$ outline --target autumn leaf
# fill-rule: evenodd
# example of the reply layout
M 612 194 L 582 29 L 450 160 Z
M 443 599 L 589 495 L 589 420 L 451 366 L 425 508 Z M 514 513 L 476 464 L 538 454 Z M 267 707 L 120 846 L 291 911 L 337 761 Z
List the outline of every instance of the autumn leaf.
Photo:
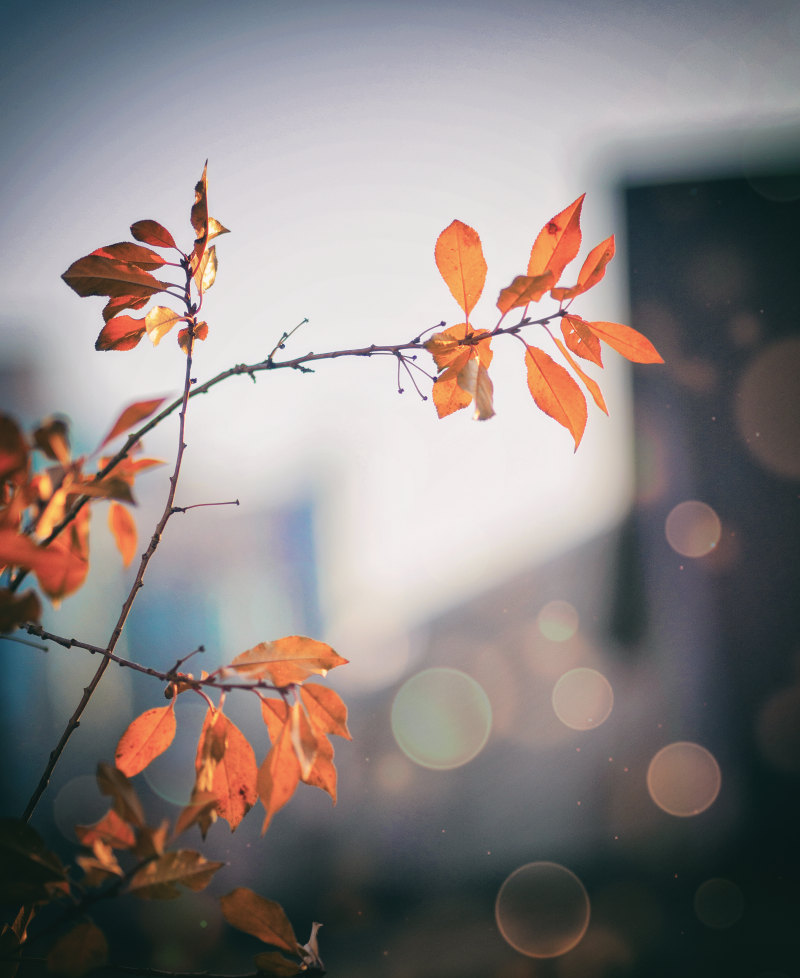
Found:
M 111 797 L 113 810 L 125 821 L 137 827 L 145 826 L 145 819 L 141 804 L 133 786 L 126 776 L 115 767 L 105 762 L 99 762 L 97 770 L 97 783 L 102 794 Z
M 127 568 L 131 563 L 136 553 L 138 540 L 136 524 L 132 515 L 126 507 L 114 501 L 110 505 L 108 513 L 108 523 L 118 549 L 122 557 L 124 567 Z
M 130 880 L 127 890 L 138 897 L 154 899 L 171 899 L 181 895 L 177 885 L 180 884 L 195 892 L 201 891 L 207 887 L 215 873 L 226 864 L 206 860 L 202 854 L 191 850 L 168 851 L 139 869 Z
M 526 344 L 526 362 L 528 385 L 535 402 L 541 410 L 568 429 L 573 436 L 576 450 L 582 438 L 587 419 L 587 407 L 585 398 L 576 382 L 564 367 L 557 363 L 544 351 Z
M 95 841 L 99 840 L 114 849 L 129 849 L 133 847 L 136 840 L 134 832 L 130 824 L 125 820 L 112 808 L 98 821 L 88 826 L 78 825 L 74 829 L 81 844 L 91 847 Z
M 30 538 L 10 530 L 0 529 L 0 566 L 22 567 L 33 571 L 41 588 L 48 597 L 55 602 L 73 593 L 81 587 L 88 572 L 88 512 L 85 508 L 79 512 L 73 522 L 62 535 L 45 547 L 36 545 Z
M 38 449 L 48 458 L 58 462 L 65 467 L 69 464 L 71 456 L 68 433 L 68 424 L 64 418 L 50 416 L 37 427 L 33 434 L 33 444 Z
M 263 897 L 246 887 L 240 887 L 219 898 L 223 916 L 232 926 L 266 943 L 295 954 L 299 953 L 300 947 L 291 924 L 282 908 L 278 903 Z
M 98 447 L 98 451 L 111 441 L 140 422 L 151 416 L 167 398 L 161 397 L 136 402 L 126 407 L 120 414 Z
M 215 795 L 209 791 L 198 791 L 194 790 L 190 803 L 182 809 L 177 819 L 173 833 L 173 839 L 180 835 L 195 823 L 210 824 L 212 817 L 212 812 L 216 813 L 217 800 Z
M 593 334 L 632 362 L 643 363 L 664 363 L 663 359 L 649 340 L 635 329 L 621 324 L 609 322 L 589 322 L 587 325 Z
M 265 833 L 275 813 L 287 803 L 294 793 L 301 778 L 301 768 L 292 742 L 291 723 L 287 722 L 283 726 L 279 737 L 274 741 L 270 750 L 258 770 L 257 785 L 258 795 L 266 811 L 266 815 L 262 826 L 261 835 Z
M 126 777 L 132 777 L 146 768 L 152 760 L 164 753 L 173 741 L 176 731 L 176 721 L 173 700 L 169 705 L 145 711 L 130 724 L 118 742 L 115 754 L 115 765 Z
M 259 978 L 293 978 L 306 972 L 305 968 L 301 968 L 301 964 L 298 960 L 293 961 L 278 952 L 263 952 L 255 955 L 254 962 L 258 972 Z
M 265 680 L 276 687 L 281 688 L 300 683 L 314 674 L 324 676 L 331 669 L 344 664 L 348 661 L 337 654 L 329 645 L 304 636 L 289 636 L 272 641 L 263 642 L 236 657 L 226 668 L 254 680 Z
M 542 296 L 556 281 L 554 275 L 550 270 L 540 275 L 530 276 L 516 276 L 510 285 L 501 290 L 496 304 L 503 317 L 510 309 L 527 306 L 531 302 L 538 301 Z
M 334 749 L 329 739 L 320 735 L 317 740 L 317 749 L 313 764 L 308 774 L 301 778 L 303 782 L 310 786 L 319 788 L 329 794 L 335 806 L 337 799 L 337 773 L 334 763 Z
M 554 341 L 558 347 L 562 354 L 589 391 L 598 407 L 608 416 L 608 410 L 603 395 L 596 381 L 585 373 L 571 355 L 569 351 L 561 341 L 557 337 L 553 337 Z
M 52 886 L 59 885 L 66 881 L 66 875 L 58 857 L 47 849 L 40 834 L 20 819 L 0 818 L 0 864 L 4 868 L 0 880 L 0 903 L 20 905 L 47 899 Z
M 575 258 L 579 251 L 581 242 L 580 219 L 581 209 L 585 194 L 582 194 L 579 198 L 551 219 L 540 231 L 532 248 L 527 271 L 527 276 L 539 276 L 549 271 L 553 276 L 553 285 L 558 282 L 567 264 Z
M 173 237 L 171 233 L 158 222 L 153 220 L 141 220 L 131 225 L 130 230 L 133 237 L 137 240 L 149 245 L 158 247 L 178 249 Z
M 102 312 L 103 318 L 106 323 L 123 310 L 128 309 L 138 310 L 144 307 L 150 300 L 152 294 L 148 293 L 143 295 L 131 294 L 125 294 L 118 296 L 110 297 Z
M 110 877 L 123 877 L 124 873 L 110 845 L 99 838 L 94 838 L 91 845 L 92 855 L 78 855 L 75 860 L 85 873 L 85 877 L 82 882 L 84 886 L 100 886 L 107 882 Z
M 207 160 L 202 175 L 195 187 L 195 199 L 190 212 L 190 221 L 195 232 L 196 238 L 190 261 L 190 267 L 194 273 L 200 264 L 208 242 L 209 230 L 209 219 L 207 197 Z
M 578 356 L 591 361 L 602 367 L 602 353 L 599 340 L 590 329 L 589 324 L 580 317 L 571 314 L 562 316 L 561 328 L 567 347 Z
M 472 395 L 461 388 L 458 383 L 458 370 L 450 368 L 441 375 L 435 379 L 432 390 L 432 399 L 440 419 L 468 406 L 472 400 Z
M 205 251 L 197 269 L 193 277 L 198 291 L 201 295 L 209 289 L 214 283 L 216 276 L 217 266 L 217 262 L 215 246 L 212 246 Z
M 352 739 L 347 724 L 347 707 L 335 690 L 317 683 L 309 682 L 300 688 L 300 697 L 314 725 L 323 732 L 340 736 L 348 740 Z
M 162 267 L 165 263 L 164 258 L 147 248 L 128 242 L 120 242 L 97 249 L 90 254 L 94 256 L 100 256 L 131 265 L 142 270 L 151 271 Z
M 315 683 L 308 683 L 298 688 L 316 736 L 316 750 L 312 765 L 307 774 L 300 773 L 300 780 L 311 786 L 320 788 L 330 795 L 335 805 L 337 798 L 337 773 L 333 763 L 334 749 L 325 734 L 329 732 L 351 739 L 346 723 L 347 708 L 333 690 Z M 271 743 L 276 745 L 289 722 L 289 706 L 285 701 L 272 698 L 261 698 L 262 716 L 267 727 Z M 294 771 L 289 770 L 290 782 Z
M 454 220 L 438 237 L 435 248 L 435 259 L 438 270 L 468 320 L 470 313 L 480 297 L 484 286 L 487 269 L 479 236 L 474 229 L 460 221 Z
M 77 924 L 58 939 L 47 955 L 47 968 L 49 972 L 68 978 L 80 978 L 88 972 L 105 964 L 108 956 L 108 945 L 103 932 L 90 920 L 86 919 Z
M 178 338 L 178 342 L 181 349 L 188 354 L 189 350 L 189 327 L 184 327 L 179 331 Z M 208 333 L 208 324 L 204 321 L 197 324 L 194 329 L 194 339 L 202 341 L 206 340 Z
M 558 287 L 551 290 L 551 297 L 559 301 L 573 298 L 587 291 L 600 281 L 604 275 L 607 264 L 613 258 L 615 251 L 614 236 L 612 235 L 594 248 L 587 257 L 579 273 L 577 284 L 569 288 Z
M 467 323 L 456 325 L 436 334 L 424 344 L 441 372 L 433 387 L 433 398 L 438 416 L 442 418 L 469 405 L 475 399 L 476 406 L 474 417 L 479 421 L 493 416 L 492 385 L 487 371 L 493 357 L 490 335 L 486 330 L 472 331 Z
M 136 347 L 146 332 L 145 319 L 126 316 L 116 316 L 107 321 L 97 338 L 95 345 L 96 351 L 108 351 L 113 350 L 126 351 Z
M 96 296 L 107 296 L 111 298 L 130 296 L 141 298 L 149 297 L 167 289 L 167 284 L 133 265 L 115 260 L 98 254 L 91 254 L 75 261 L 61 277 L 69 287 L 81 297 Z
M 8 633 L 24 623 L 40 621 L 42 609 L 38 596 L 32 589 L 18 595 L 7 588 L 0 588 L 0 633 Z
M 212 217 L 209 217 L 208 222 L 208 239 L 209 241 L 222 234 L 229 233 L 229 229 L 223 226 L 219 221 Z
M 196 769 L 196 792 L 207 792 L 213 795 L 216 801 L 215 811 L 218 816 L 226 820 L 233 832 L 258 798 L 256 787 L 258 768 L 253 750 L 247 739 L 231 720 L 219 709 L 210 709 L 206 716 L 199 740 L 195 765 Z M 202 829 L 204 820 L 198 818 Z
M 29 454 L 27 444 L 24 435 L 14 419 L 8 415 L 0 414 L 0 482 L 12 479 L 18 475 L 24 477 L 27 471 Z
M 145 319 L 145 329 L 154 346 L 158 345 L 161 339 L 179 322 L 186 321 L 187 317 L 179 314 L 167 307 L 157 306 L 147 312 Z
M 299 702 L 295 702 L 291 706 L 289 715 L 290 737 L 294 751 L 300 765 L 300 776 L 303 781 L 308 777 L 312 769 L 318 750 L 318 737 L 313 728 L 311 721 Z

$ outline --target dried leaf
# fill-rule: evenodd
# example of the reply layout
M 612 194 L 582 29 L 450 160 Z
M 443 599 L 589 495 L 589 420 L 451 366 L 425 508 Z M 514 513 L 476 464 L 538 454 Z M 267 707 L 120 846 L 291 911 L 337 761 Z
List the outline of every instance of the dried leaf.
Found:
M 18 595 L 7 588 L 0 588 L 0 633 L 8 633 L 23 624 L 30 622 L 37 622 L 41 619 L 42 609 L 38 596 L 32 589 Z
M 280 735 L 274 742 L 264 761 L 258 770 L 257 787 L 259 797 L 266 811 L 261 833 L 265 833 L 275 813 L 289 801 L 296 789 L 301 777 L 301 768 L 292 743 L 291 724 L 287 722 L 283 727 Z
M 33 433 L 33 444 L 50 459 L 58 462 L 65 467 L 69 465 L 71 458 L 68 433 L 68 424 L 66 420 L 58 417 L 50 416 L 41 423 Z
M 350 740 L 351 735 L 347 726 L 347 707 L 335 690 L 317 683 L 310 682 L 300 687 L 300 697 L 312 721 L 317 728 L 324 733 L 337 735 Z
M 195 232 L 196 238 L 190 261 L 190 266 L 193 272 L 197 270 L 207 246 L 209 233 L 209 220 L 207 198 L 207 160 L 202 175 L 195 187 L 195 199 L 190 212 L 190 221 Z
M 126 407 L 120 414 L 108 433 L 98 447 L 98 451 L 118 436 L 152 415 L 167 398 L 162 397 L 153 399 L 138 401 Z
M 211 789 L 217 800 L 216 812 L 219 816 L 227 821 L 233 832 L 256 802 L 257 798 L 256 786 L 258 769 L 253 749 L 248 740 L 235 724 L 220 711 L 216 723 L 224 731 L 225 741 L 224 755 L 219 759 L 214 772 Z
M 171 233 L 158 222 L 153 220 L 141 220 L 131 225 L 130 230 L 133 237 L 137 240 L 152 246 L 177 249 L 177 246 Z
M 663 359 L 649 340 L 642 334 L 630 327 L 621 324 L 609 322 L 589 322 L 588 326 L 592 333 L 629 360 L 638 363 L 664 363 Z
M 553 273 L 553 286 L 558 282 L 564 269 L 577 255 L 581 245 L 580 215 L 585 193 L 579 198 L 551 219 L 539 233 L 532 248 L 527 271 L 528 276 L 538 276 L 548 271 Z
M 347 663 L 346 659 L 339 656 L 329 645 L 304 636 L 289 636 L 269 642 L 263 642 L 236 657 L 226 668 L 253 680 L 265 680 L 280 689 L 301 682 L 313 675 L 325 676 L 330 669 Z
M 477 354 L 473 353 L 458 373 L 457 378 L 458 386 L 475 400 L 475 410 L 473 416 L 475 420 L 485 420 L 495 416 L 493 405 L 493 385 L 486 368 L 480 360 Z
M 211 246 L 204 253 L 197 270 L 193 277 L 198 291 L 201 295 L 209 289 L 214 284 L 217 268 L 217 262 L 215 246 Z
M 570 431 L 574 438 L 576 451 L 583 435 L 588 415 L 585 397 L 575 381 L 564 367 L 557 363 L 544 351 L 526 344 L 526 362 L 528 385 L 535 402 L 540 409 Z
M 558 287 L 551 290 L 551 296 L 558 301 L 562 301 L 573 298 L 587 291 L 600 281 L 604 275 L 607 264 L 613 258 L 615 251 L 614 236 L 612 235 L 594 248 L 587 257 L 579 273 L 577 284 L 569 288 Z
M 102 794 L 111 797 L 113 810 L 125 821 L 140 828 L 146 824 L 141 804 L 133 786 L 126 776 L 115 767 L 105 762 L 99 762 L 97 770 L 97 783 Z
M 191 890 L 197 892 L 206 888 L 215 873 L 226 864 L 219 862 L 210 862 L 200 853 L 190 850 L 178 850 L 167 852 L 139 869 L 130 880 L 127 890 L 142 898 L 161 899 L 171 899 L 181 895 L 177 884 L 181 884 Z
M 554 341 L 570 365 L 582 381 L 592 396 L 597 406 L 608 416 L 608 410 L 603 395 L 596 381 L 585 373 L 571 355 L 569 351 L 561 341 L 557 337 L 553 337 Z
M 566 315 L 562 317 L 561 328 L 567 347 L 578 356 L 591 361 L 602 367 L 602 353 L 599 340 L 592 332 L 588 323 L 580 317 L 573 315 Z
M 127 568 L 131 563 L 137 551 L 138 535 L 135 521 L 129 510 L 120 504 L 112 501 L 108 513 L 108 523 L 118 549 L 122 557 L 124 567 Z
M 249 888 L 241 887 L 221 897 L 220 902 L 223 915 L 228 923 L 240 930 L 257 938 L 263 942 L 283 949 L 293 954 L 297 954 L 300 947 L 290 922 L 280 905 L 257 894 Z
M 178 817 L 173 833 L 173 839 L 180 835 L 195 823 L 210 823 L 212 812 L 216 813 L 217 797 L 210 791 L 193 791 L 192 798 L 189 804 L 183 808 Z
M 61 277 L 70 288 L 82 297 L 95 296 L 105 296 L 116 298 L 124 296 L 149 297 L 166 289 L 167 284 L 133 265 L 100 255 L 92 254 L 75 261 Z
M 157 306 L 147 312 L 145 319 L 145 329 L 154 346 L 158 345 L 161 339 L 179 322 L 186 321 L 187 317 L 179 314 L 168 307 Z
M 114 849 L 129 849 L 134 846 L 136 839 L 135 834 L 130 824 L 126 821 L 112 808 L 98 821 L 89 826 L 78 825 L 74 828 L 80 843 L 86 846 L 92 846 L 97 839 Z
M 516 276 L 508 287 L 501 290 L 496 304 L 503 316 L 511 309 L 526 306 L 531 302 L 539 301 L 544 293 L 555 284 L 556 280 L 552 272 L 548 271 L 540 275 L 530 276 Z
M 181 349 L 188 354 L 189 350 L 189 327 L 184 327 L 179 331 L 178 338 L 178 342 Z M 204 341 L 208 335 L 208 324 L 204 320 L 196 325 L 194 331 L 194 340 Z
M 49 972 L 69 978 L 80 978 L 88 972 L 105 964 L 108 957 L 108 945 L 103 933 L 91 920 L 85 919 L 60 937 L 47 955 L 47 968 Z
M 173 741 L 176 731 L 176 721 L 173 700 L 169 705 L 147 710 L 135 719 L 127 728 L 118 742 L 115 754 L 115 765 L 126 777 L 132 777 L 146 768 L 152 760 L 164 753 Z
M 107 321 L 97 338 L 95 345 L 96 351 L 108 351 L 112 350 L 125 351 L 135 348 L 146 333 L 145 318 L 136 318 L 128 316 L 116 316 Z
M 474 229 L 460 221 L 454 220 L 438 237 L 435 248 L 435 259 L 437 267 L 445 282 L 468 320 L 469 314 L 479 299 L 484 286 L 487 269 L 479 236 Z
M 225 233 L 229 233 L 229 229 L 225 228 L 219 221 L 209 216 L 208 223 L 208 239 L 209 241 L 218 236 Z
M 164 258 L 147 248 L 128 242 L 120 242 L 97 249 L 90 255 L 109 258 L 113 260 L 131 265 L 142 270 L 151 271 L 162 267 L 165 263 Z

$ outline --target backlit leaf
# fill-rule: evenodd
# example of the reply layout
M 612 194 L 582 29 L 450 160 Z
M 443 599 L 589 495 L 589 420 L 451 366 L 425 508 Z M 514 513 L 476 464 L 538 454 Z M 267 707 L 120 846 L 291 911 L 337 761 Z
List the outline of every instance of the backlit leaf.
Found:
M 209 231 L 209 220 L 207 198 L 207 161 L 201 177 L 195 187 L 195 199 L 190 212 L 190 219 L 196 238 L 191 258 L 191 271 L 196 271 L 207 246 Z
M 122 557 L 124 567 L 128 567 L 132 561 L 137 551 L 138 535 L 135 521 L 128 508 L 112 500 L 108 513 L 108 523 L 118 549 Z
M 129 823 L 120 817 L 118 813 L 112 808 L 98 821 L 89 826 L 77 825 L 75 829 L 76 835 L 81 843 L 86 846 L 92 846 L 95 840 L 99 840 L 114 849 L 129 849 L 133 847 L 136 841 L 134 832 Z
M 492 361 L 491 336 L 486 330 L 473 330 L 466 322 L 452 326 L 433 336 L 423 345 L 432 355 L 439 371 L 452 366 L 460 369 L 465 364 L 472 351 L 476 350 L 483 364 L 488 368 Z
M 226 668 L 254 680 L 264 680 L 278 688 L 300 683 L 314 674 L 325 676 L 330 669 L 346 664 L 347 660 L 338 655 L 329 645 L 304 636 L 289 636 L 269 642 L 263 642 L 236 657 Z
M 317 750 L 313 765 L 308 775 L 302 778 L 303 782 L 310 786 L 317 787 L 329 794 L 335 805 L 337 800 L 337 774 L 334 762 L 334 747 L 326 736 L 319 736 L 317 742 Z
M 211 813 L 216 811 L 217 799 L 213 793 L 208 791 L 193 791 L 190 803 L 182 809 L 176 821 L 173 837 L 180 835 L 195 823 L 211 822 Z
M 105 257 L 120 262 L 127 263 L 137 268 L 147 271 L 151 271 L 161 267 L 165 264 L 164 258 L 148 248 L 128 242 L 120 242 L 97 249 L 90 254 Z
M 181 895 L 177 885 L 180 884 L 195 892 L 201 891 L 207 887 L 215 873 L 226 864 L 222 862 L 213 862 L 206 860 L 202 854 L 191 850 L 179 850 L 167 852 L 139 869 L 130 880 L 127 889 L 138 897 L 157 899 L 171 899 Z
M 138 401 L 126 407 L 120 414 L 108 433 L 98 447 L 98 451 L 115 438 L 136 425 L 141 421 L 151 416 L 166 399 L 162 397 L 153 399 Z
M 535 402 L 541 410 L 568 429 L 573 436 L 576 450 L 582 438 L 587 419 L 587 407 L 585 397 L 575 381 L 564 367 L 554 361 L 550 356 L 540 349 L 526 345 L 526 362 L 528 385 Z
M 642 334 L 630 327 L 621 324 L 609 322 L 589 322 L 588 326 L 593 334 L 632 362 L 643 363 L 664 363 L 663 359 L 650 341 Z
M 457 380 L 458 386 L 467 393 L 475 400 L 475 410 L 473 416 L 475 420 L 485 420 L 495 416 L 493 405 L 493 385 L 486 368 L 474 352 L 458 373 Z
M 143 220 L 134 223 L 130 228 L 131 234 L 135 239 L 151 246 L 171 248 L 177 249 L 174 239 L 171 233 L 158 222 L 153 220 Z
M 558 282 L 567 264 L 575 258 L 579 251 L 581 242 L 580 215 L 585 193 L 579 198 L 551 219 L 539 233 L 532 248 L 527 271 L 528 276 L 538 276 L 548 271 L 553 272 L 553 285 Z
M 280 905 L 257 894 L 249 888 L 241 887 L 221 897 L 220 902 L 223 915 L 228 923 L 240 930 L 257 938 L 263 942 L 283 949 L 294 954 L 298 953 L 299 945 L 291 924 Z
M 167 706 L 150 709 L 138 716 L 128 727 L 118 742 L 115 754 L 115 762 L 118 769 L 128 777 L 132 777 L 147 767 L 154 758 L 162 754 L 172 744 L 176 731 L 174 700 Z
M 300 773 L 301 779 L 307 778 L 312 768 L 317 752 L 318 747 L 317 742 L 318 738 L 307 715 L 299 703 L 295 702 L 290 709 L 290 732 L 293 749 L 300 764 Z
M 469 405 L 477 393 L 481 399 L 476 401 L 475 418 L 481 419 L 493 415 L 491 382 L 486 371 L 493 358 L 490 334 L 484 330 L 473 331 L 466 322 L 451 327 L 435 335 L 425 343 L 425 347 L 432 355 L 441 373 L 434 383 L 432 394 L 438 416 L 442 418 Z M 473 341 L 467 344 L 464 340 Z
M 557 337 L 553 337 L 554 341 L 570 365 L 582 381 L 592 396 L 597 406 L 608 416 L 608 410 L 605 401 L 599 386 L 594 379 L 587 375 L 571 355 L 569 351 L 561 341 Z
M 602 353 L 599 340 L 592 332 L 588 323 L 580 317 L 573 315 L 566 315 L 562 317 L 561 328 L 567 347 L 578 356 L 591 361 L 602 367 Z
M 569 288 L 558 287 L 551 290 L 551 296 L 558 301 L 562 301 L 573 298 L 587 291 L 600 281 L 604 275 L 607 264 L 613 258 L 615 251 L 614 236 L 612 235 L 594 248 L 587 257 L 579 273 L 577 284 Z
M 444 371 L 434 382 L 432 390 L 432 399 L 440 419 L 468 406 L 472 400 L 472 395 L 462 389 L 458 383 L 459 369 L 452 367 Z
M 97 770 L 97 783 L 102 794 L 111 797 L 113 810 L 124 820 L 137 827 L 145 826 L 145 819 L 141 804 L 132 784 L 124 774 L 115 767 L 105 762 L 99 762 Z
M 33 571 L 44 593 L 53 600 L 59 600 L 79 589 L 88 573 L 88 564 L 83 537 L 84 529 L 88 532 L 88 511 L 84 508 L 65 532 L 46 547 L 36 545 L 30 538 L 10 530 L 0 529 L 0 566 L 22 567 Z
M 179 331 L 178 338 L 178 342 L 181 349 L 188 354 L 189 348 L 189 327 L 184 327 Z M 202 341 L 206 340 L 209 331 L 207 322 L 204 321 L 197 324 L 194 330 L 194 339 Z
M 165 289 L 167 284 L 158 280 L 150 274 L 132 265 L 99 255 L 89 255 L 74 262 L 61 277 L 80 297 L 99 296 L 119 297 L 124 296 L 149 297 Z
M 151 296 L 149 293 L 145 295 L 140 295 L 126 294 L 109 298 L 104 308 L 102 313 L 104 321 L 107 322 L 123 310 L 128 309 L 138 310 L 144 307 L 150 300 Z
M 209 241 L 218 236 L 225 233 L 229 233 L 229 229 L 223 226 L 219 221 L 212 217 L 209 217 L 208 222 L 208 239 Z
M 103 932 L 90 920 L 86 919 L 78 923 L 58 939 L 47 955 L 47 970 L 51 973 L 69 978 L 80 978 L 88 972 L 105 964 L 108 956 L 108 945 Z
M 201 295 L 209 289 L 214 284 L 217 268 L 217 262 L 215 246 L 211 246 L 204 253 L 198 268 L 193 277 L 198 291 Z
M 148 336 L 155 347 L 160 341 L 178 322 L 185 321 L 187 318 L 167 307 L 157 306 L 147 312 L 145 319 L 145 326 Z
M 275 813 L 287 803 L 294 793 L 301 778 L 301 768 L 292 743 L 291 730 L 291 723 L 287 722 L 283 727 L 280 735 L 275 741 L 258 771 L 257 788 L 259 797 L 266 811 L 261 833 L 265 833 Z
M 347 707 L 337 692 L 329 687 L 309 681 L 300 688 L 300 696 L 312 721 L 322 732 L 337 735 L 350 740 L 351 735 L 347 726 Z
M 261 697 L 261 707 L 262 717 L 268 730 L 270 742 L 274 744 L 279 737 L 288 718 L 289 714 L 289 707 L 286 701 L 282 699 Z
M 114 350 L 125 351 L 135 348 L 145 334 L 146 330 L 144 318 L 136 318 L 128 316 L 116 316 L 107 321 L 97 338 L 95 345 L 96 351 L 107 351 Z
M 544 293 L 555 284 L 556 279 L 550 270 L 540 275 L 530 276 L 516 276 L 508 287 L 501 290 L 496 304 L 503 316 L 512 308 L 523 307 L 532 302 L 539 301 Z
M 487 269 L 479 236 L 474 229 L 460 221 L 454 220 L 438 237 L 435 248 L 435 260 L 438 269 L 448 287 L 467 318 L 480 297 L 484 286 Z
M 229 823 L 232 832 L 257 801 L 256 785 L 258 769 L 253 749 L 249 742 L 236 725 L 220 711 L 216 720 L 217 732 L 225 736 L 225 748 L 223 756 L 217 762 L 211 784 L 211 790 L 217 801 L 216 811 L 218 815 Z

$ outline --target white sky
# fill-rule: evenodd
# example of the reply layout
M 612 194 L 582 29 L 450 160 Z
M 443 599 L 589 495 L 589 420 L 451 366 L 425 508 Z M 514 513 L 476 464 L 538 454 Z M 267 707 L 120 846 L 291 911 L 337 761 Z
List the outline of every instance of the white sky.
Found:
M 75 298 L 58 278 L 72 260 L 103 244 L 123 239 L 132 220 L 154 217 L 188 241 L 192 187 L 208 156 L 211 212 L 234 232 L 219 241 L 220 274 L 205 306 L 212 334 L 197 356 L 201 381 L 234 363 L 261 360 L 282 331 L 309 317 L 286 355 L 409 339 L 437 321 L 460 322 L 459 311 L 433 265 L 436 235 L 456 216 L 480 231 L 489 268 L 485 295 L 472 317 L 477 325 L 493 326 L 496 292 L 525 269 L 531 243 L 542 224 L 586 189 L 583 252 L 622 226 L 605 190 L 615 143 L 657 138 L 663 168 L 684 149 L 726 132 L 745 155 L 759 148 L 758 127 L 797 124 L 800 105 L 800 10 L 794 2 L 560 3 L 382 3 L 110 3 L 11 4 L 2 54 L 2 242 L 4 296 L 0 317 L 4 355 L 30 350 L 43 371 L 41 409 L 56 407 L 73 417 L 91 449 L 123 404 L 180 387 L 183 357 L 171 338 L 126 354 L 94 353 L 102 302 Z M 605 383 L 610 421 L 592 407 L 585 441 L 574 457 L 569 434 L 534 410 L 514 342 L 495 344 L 495 420 L 473 424 L 465 412 L 441 422 L 411 391 L 398 398 L 392 361 L 343 361 L 321 365 L 316 376 L 280 375 L 229 382 L 192 411 L 183 496 L 191 501 L 238 497 L 255 510 L 312 486 L 319 494 L 323 600 L 331 623 L 358 617 L 400 629 L 612 524 L 626 510 L 629 473 L 626 374 L 609 354 Z M 601 286 L 574 308 L 589 318 L 625 319 L 622 241 L 620 255 Z M 147 441 L 150 452 L 171 452 L 172 431 Z

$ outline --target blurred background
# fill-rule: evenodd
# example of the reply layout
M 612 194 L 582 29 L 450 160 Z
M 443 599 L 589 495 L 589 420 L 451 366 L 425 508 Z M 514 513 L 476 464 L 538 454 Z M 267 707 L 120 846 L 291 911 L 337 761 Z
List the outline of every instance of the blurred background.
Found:
M 224 823 L 212 827 L 205 855 L 231 863 L 207 891 L 167 903 L 127 902 L 99 913 L 122 960 L 173 970 L 250 971 L 256 945 L 224 924 L 214 896 L 246 884 L 285 906 L 300 937 L 322 920 L 321 951 L 331 975 L 605 978 L 628 975 L 793 978 L 800 958 L 797 826 L 800 764 L 797 519 L 800 472 L 800 313 L 796 291 L 800 205 L 800 11 L 793 2 L 555 3 L 85 2 L 6 5 L 0 62 L 3 142 L 0 406 L 28 427 L 55 410 L 71 418 L 74 451 L 91 453 L 125 404 L 180 391 L 184 358 L 172 337 L 127 353 L 95 353 L 102 300 L 79 300 L 59 278 L 71 262 L 100 245 L 124 239 L 133 220 L 156 218 L 187 244 L 193 187 L 208 157 L 210 210 L 232 233 L 218 240 L 219 276 L 203 307 L 211 332 L 197 355 L 197 379 L 262 358 L 304 317 L 285 355 L 403 341 L 461 316 L 433 263 L 435 237 L 456 217 L 479 230 L 490 273 L 473 321 L 491 329 L 495 294 L 525 269 L 533 238 L 548 219 L 585 191 L 583 253 L 613 232 L 619 251 L 601 285 L 575 303 L 584 318 L 628 322 L 654 340 L 667 365 L 630 367 L 609 350 L 601 381 L 611 417 L 592 409 L 582 446 L 532 406 L 515 344 L 494 344 L 495 419 L 482 425 L 459 414 L 440 422 L 410 387 L 399 397 L 393 360 L 321 362 L 313 376 L 283 372 L 227 381 L 191 406 L 179 505 L 240 499 L 241 506 L 200 508 L 172 519 L 128 625 L 123 654 L 164 669 L 202 643 L 207 670 L 263 640 L 300 632 L 328 641 L 351 663 L 328 678 L 349 704 L 353 743 L 336 742 L 340 802 L 303 787 L 261 840 L 256 812 L 232 836 Z M 96 663 L 78 650 L 41 652 L 0 640 L 4 757 L 2 814 L 20 814 Z M 135 714 L 161 702 L 161 689 L 127 670 L 109 669 L 32 823 L 68 859 L 76 825 L 103 814 L 93 771 Z M 86 589 L 44 617 L 50 630 L 105 645 L 134 572 L 123 570 L 98 506 L 92 526 L 92 567 Z M 187 796 L 203 704 L 181 696 L 176 744 L 138 780 L 149 812 L 173 816 Z M 138 524 L 144 536 L 164 506 L 168 467 L 140 476 Z M 168 422 L 144 442 L 148 456 L 173 457 L 177 428 Z M 258 713 L 246 702 L 233 706 L 236 723 L 268 749 Z

